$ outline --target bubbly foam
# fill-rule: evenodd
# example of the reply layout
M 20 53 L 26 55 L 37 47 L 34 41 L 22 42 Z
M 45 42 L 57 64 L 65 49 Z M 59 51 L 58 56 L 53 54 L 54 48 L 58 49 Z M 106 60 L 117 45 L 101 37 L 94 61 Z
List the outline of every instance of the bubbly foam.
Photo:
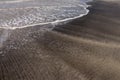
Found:
M 0 28 L 9 29 L 23 28 L 37 25 L 51 24 L 55 24 L 57 23 L 66 21 L 71 20 L 76 18 L 81 17 L 88 14 L 89 10 L 87 10 L 88 5 L 85 3 L 89 1 L 87 0 L 83 0 L 85 1 L 79 0 L 32 0 L 34 1 L 29 0 L 29 1 L 18 3 L 4 3 L 0 4 Z
M 0 3 L 15 3 L 20 2 L 29 1 L 31 0 L 0 0 Z

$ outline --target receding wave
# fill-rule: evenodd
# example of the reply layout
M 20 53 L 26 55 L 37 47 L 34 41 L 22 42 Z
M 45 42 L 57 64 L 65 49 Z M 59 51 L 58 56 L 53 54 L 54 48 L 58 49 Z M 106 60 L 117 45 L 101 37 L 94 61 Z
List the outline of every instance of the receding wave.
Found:
M 23 1 L 19 3 L 12 3 L 10 1 L 6 1 L 11 3 L 1 3 L 0 4 L 0 28 L 9 29 L 23 28 L 36 25 L 52 24 L 56 23 L 63 22 L 74 19 L 80 17 L 81 17 L 88 14 L 89 10 L 87 9 L 88 5 L 85 3 L 91 0 L 83 0 L 85 1 L 79 0 L 32 0 L 34 1 L 30 0 L 25 1 L 21 0 L 18 0 L 15 2 L 19 1 Z M 14 2 L 13 0 L 12 2 Z

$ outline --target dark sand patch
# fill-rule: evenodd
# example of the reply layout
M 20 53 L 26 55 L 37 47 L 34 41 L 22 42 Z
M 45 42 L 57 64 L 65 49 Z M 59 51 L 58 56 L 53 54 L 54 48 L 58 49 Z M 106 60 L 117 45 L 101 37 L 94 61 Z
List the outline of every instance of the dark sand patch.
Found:
M 81 37 L 93 39 L 98 41 L 102 40 L 101 41 L 109 42 L 107 41 L 112 42 L 118 42 L 119 44 L 120 38 L 120 23 L 119 19 L 120 15 L 120 7 L 119 9 L 120 5 L 117 3 L 110 2 L 100 1 L 95 1 L 95 2 L 91 4 L 93 5 L 92 8 L 88 8 L 90 9 L 90 13 L 87 16 L 80 19 L 75 20 L 69 24 L 67 24 L 63 26 L 58 27 L 54 30 L 60 31 L 58 32 L 66 33 L 72 35 L 73 35 Z

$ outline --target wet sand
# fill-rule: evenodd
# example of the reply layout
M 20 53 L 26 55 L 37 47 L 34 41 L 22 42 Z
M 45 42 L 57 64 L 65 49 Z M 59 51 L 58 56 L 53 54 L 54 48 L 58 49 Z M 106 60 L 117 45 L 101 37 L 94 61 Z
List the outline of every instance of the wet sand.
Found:
M 3 43 L 0 49 L 0 80 L 120 80 L 120 17 L 120 2 L 102 1 L 94 1 L 94 2 L 90 4 L 94 5 L 88 9 L 90 9 L 90 13 L 86 16 L 82 18 L 78 19 L 75 20 L 69 23 L 64 25 L 58 26 L 53 30 L 45 30 L 40 28 L 44 26 L 31 27 L 23 29 L 18 29 L 13 31 L 9 31 L 9 35 L 8 33 L 6 39 Z M 1 34 L 3 30 L 0 30 Z

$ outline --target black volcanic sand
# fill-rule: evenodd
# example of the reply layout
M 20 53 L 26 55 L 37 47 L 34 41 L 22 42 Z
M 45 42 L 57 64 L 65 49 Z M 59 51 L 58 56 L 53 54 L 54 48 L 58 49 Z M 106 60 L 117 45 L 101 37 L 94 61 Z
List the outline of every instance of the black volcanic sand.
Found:
M 77 19 L 69 23 L 64 25 L 58 26 L 51 31 L 43 29 L 40 28 L 44 26 L 40 26 L 32 27 L 21 29 L 17 29 L 12 31 L 8 29 L 9 33 L 7 35 L 3 32 L 6 30 L 0 30 L 0 36 L 5 35 L 7 36 L 2 38 L 4 38 L 3 43 L 1 43 L 0 50 L 0 80 L 120 80 L 120 2 L 97 1 L 93 1 L 95 2 L 91 3 L 93 6 L 89 8 L 91 10 L 89 14 L 83 18 Z

